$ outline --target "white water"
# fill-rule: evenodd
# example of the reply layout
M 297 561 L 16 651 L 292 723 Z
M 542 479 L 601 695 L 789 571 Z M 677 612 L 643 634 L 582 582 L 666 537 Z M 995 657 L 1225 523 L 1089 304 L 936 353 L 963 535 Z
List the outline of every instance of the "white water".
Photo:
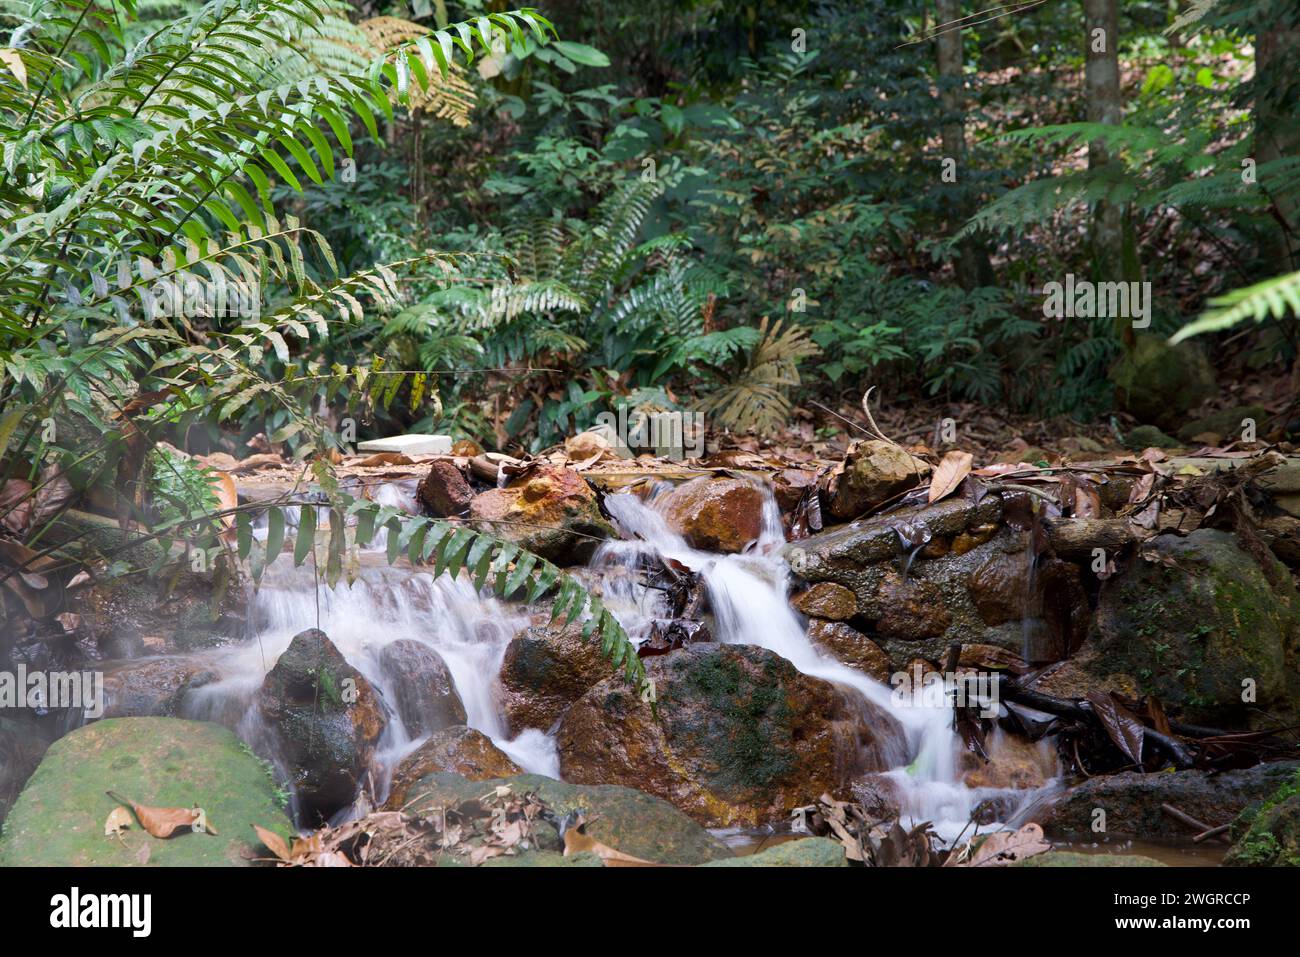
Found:
M 597 566 L 630 568 L 643 560 L 674 559 L 702 576 L 716 624 L 715 638 L 722 642 L 757 645 L 781 655 L 802 672 L 849 688 L 896 719 L 906 734 L 906 753 L 886 775 L 894 783 L 906 823 L 931 822 L 939 836 L 950 840 L 967 827 L 974 809 L 983 799 L 1008 792 L 997 789 L 967 787 L 959 779 L 957 761 L 961 743 L 952 729 L 953 709 L 897 699 L 889 687 L 855 669 L 820 653 L 807 637 L 805 624 L 788 603 L 789 570 L 778 552 L 784 541 L 778 509 L 769 489 L 765 489 L 763 532 L 757 543 L 745 555 L 721 555 L 694 550 L 668 527 L 661 513 L 632 494 L 608 496 L 606 506 L 630 540 L 603 544 L 594 561 Z M 633 586 L 628 575 L 607 604 L 634 637 L 645 636 L 658 592 Z M 1016 794 L 1017 803 L 1029 793 Z
M 265 676 L 295 635 L 307 628 L 321 628 L 346 659 L 384 698 L 387 722 L 370 774 L 375 801 L 383 801 L 395 766 L 427 738 L 410 736 L 393 704 L 392 680 L 380 663 L 383 648 L 401 639 L 413 639 L 433 649 L 443 658 L 466 712 L 468 725 L 487 736 L 523 770 L 558 778 L 559 763 L 553 739 L 537 731 L 527 731 L 511 740 L 494 689 L 507 643 L 528 621 L 527 617 L 479 594 L 465 579 L 434 578 L 428 572 L 389 566 L 373 552 L 364 556 L 361 576 L 349 587 L 345 582 L 332 589 L 317 583 L 310 562 L 296 569 L 286 554 L 271 565 L 251 605 L 250 624 L 253 640 L 211 653 L 213 668 L 222 678 L 195 690 L 186 700 L 186 716 L 224 723 L 262 754 L 273 754 L 275 749 L 256 705 L 255 696 Z

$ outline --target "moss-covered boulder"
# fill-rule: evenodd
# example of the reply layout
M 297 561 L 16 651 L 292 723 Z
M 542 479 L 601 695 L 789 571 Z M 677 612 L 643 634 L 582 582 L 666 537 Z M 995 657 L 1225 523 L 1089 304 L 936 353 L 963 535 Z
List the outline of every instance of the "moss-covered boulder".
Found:
M 0 866 L 125 866 L 146 863 L 152 866 L 228 866 L 249 864 L 254 857 L 266 856 L 251 827 L 255 824 L 289 837 L 293 831 L 269 769 L 229 731 L 214 724 L 172 718 L 137 717 L 104 720 L 82 727 L 54 743 L 16 802 L 0 837 Z M 201 807 L 216 833 L 180 833 L 168 839 L 151 838 L 135 823 L 118 837 L 105 836 L 105 822 L 118 803 L 105 790 L 150 807 Z
M 785 819 L 790 809 L 817 799 L 822 793 L 847 794 L 854 773 L 887 767 L 903 734 L 893 719 L 829 682 L 800 673 L 788 660 L 755 645 L 693 645 L 647 661 L 647 677 L 656 684 L 657 714 L 618 677 L 600 682 L 569 709 L 561 723 L 557 739 L 563 778 L 586 784 L 619 784 L 655 794 L 710 826 L 755 825 Z
M 385 721 L 379 696 L 365 678 L 351 666 L 322 630 L 308 629 L 296 635 L 265 678 L 257 697 L 258 708 L 275 738 L 275 752 L 293 784 L 299 819 L 305 825 L 316 826 L 353 801 L 364 777 L 368 773 Z
M 1191 421 L 1178 430 L 1178 437 L 1189 442 L 1196 437 L 1213 435 L 1218 437 L 1219 441 L 1231 441 L 1242 437 L 1246 421 L 1252 419 L 1258 432 L 1262 432 L 1268 413 L 1262 406 L 1251 405 L 1225 409 Z
M 1238 546 L 1234 535 L 1216 530 L 1199 529 L 1184 538 L 1169 533 L 1152 539 L 1124 572 L 1107 580 L 1101 592 L 1092 642 L 1097 646 L 1093 668 L 1133 675 L 1145 692 L 1157 695 L 1167 709 L 1191 721 L 1222 723 L 1244 720 L 1249 709 L 1283 703 L 1288 682 L 1289 657 L 1300 634 L 1300 599 L 1287 568 L 1265 553 L 1265 563 Z
M 817 836 L 787 841 L 757 853 L 711 862 L 703 866 L 710 867 L 847 867 L 848 863 L 842 845 L 835 841 Z
M 732 856 L 728 847 L 693 820 L 663 800 L 634 789 L 616 786 L 584 786 L 528 774 L 476 782 L 452 773 L 432 773 L 411 784 L 406 799 L 412 814 L 481 797 L 501 785 L 509 785 L 518 794 L 533 792 L 560 818 L 581 810 L 588 821 L 585 833 L 616 850 L 660 864 L 694 865 Z M 563 850 L 555 820 L 538 822 L 538 842 L 542 851 Z
M 1215 394 L 1215 379 L 1213 370 L 1201 349 L 1195 343 L 1182 343 L 1172 347 L 1162 336 L 1143 334 L 1138 336 L 1134 347 L 1123 354 L 1110 369 L 1110 377 L 1115 386 L 1117 399 L 1121 407 L 1144 423 L 1152 423 L 1164 429 L 1177 430 L 1185 424 L 1187 411 Z
M 1225 866 L 1300 866 L 1300 769 L 1266 800 L 1246 808 L 1234 823 L 1231 834 L 1234 842 L 1224 860 Z
M 1152 858 L 1140 855 L 1070 852 L 1072 851 L 1049 851 L 1010 864 L 1011 867 L 1160 867 L 1168 866 Z

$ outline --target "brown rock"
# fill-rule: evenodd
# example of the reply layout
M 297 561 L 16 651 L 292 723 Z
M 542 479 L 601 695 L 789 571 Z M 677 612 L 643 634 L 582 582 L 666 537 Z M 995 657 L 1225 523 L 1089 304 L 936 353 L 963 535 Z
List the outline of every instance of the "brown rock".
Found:
M 474 497 L 474 493 L 461 471 L 453 462 L 443 459 L 432 462 L 429 471 L 419 484 L 417 491 L 418 498 L 430 514 L 439 517 L 452 517 L 464 514 Z
M 549 731 L 569 707 L 598 682 L 612 675 L 613 670 L 596 641 L 583 641 L 580 624 L 560 628 L 536 626 L 521 631 L 506 647 L 500 671 L 501 699 L 512 737 L 528 727 Z
M 883 638 L 891 638 L 909 641 L 918 641 L 942 635 L 952 623 L 952 617 L 946 606 L 942 592 L 936 583 L 916 578 L 905 581 L 895 572 L 891 571 L 884 580 L 881 590 L 883 613 L 876 623 L 876 632 Z
M 475 496 L 470 505 L 470 516 L 487 530 L 559 565 L 583 564 L 590 559 L 601 539 L 612 537 L 615 529 L 602 517 L 594 492 L 579 473 L 571 469 L 543 465 L 527 469 L 504 488 L 490 490 Z
M 853 591 L 843 586 L 829 582 L 823 582 L 814 585 L 792 598 L 791 603 L 798 611 L 807 616 L 822 618 L 834 621 L 847 621 L 857 613 L 857 600 Z
M 840 622 L 813 619 L 809 624 L 808 633 L 810 642 L 838 660 L 882 682 L 887 682 L 892 672 L 887 654 L 876 643 L 850 626 Z
M 96 668 L 103 673 L 104 718 L 151 716 L 168 717 L 178 716 L 185 692 L 217 679 L 217 675 L 201 660 L 180 656 L 165 656 L 99 663 Z
M 986 741 L 986 749 L 990 759 L 987 763 L 973 753 L 963 749 L 959 761 L 964 783 L 969 787 L 1024 789 L 1041 787 L 1058 772 L 1058 763 L 1054 752 L 1046 740 L 1034 742 L 1009 734 L 996 728 Z
M 850 447 L 843 462 L 830 475 L 826 489 L 830 516 L 847 522 L 882 504 L 889 499 L 919 484 L 930 471 L 930 466 L 896 445 L 877 440 L 856 443 Z
M 522 773 L 520 768 L 493 744 L 490 738 L 474 729 L 462 725 L 448 727 L 436 732 L 400 763 L 394 774 L 389 796 L 385 806 L 389 810 L 398 810 L 405 806 L 409 789 L 416 782 L 427 775 L 439 772 L 455 773 L 471 781 L 479 781 L 511 776 Z
M 815 471 L 796 469 L 782 469 L 774 474 L 772 478 L 774 494 L 779 508 L 785 513 L 792 512 L 798 505 L 806 491 L 815 484 L 817 475 Z
M 1078 568 L 1070 563 L 1056 558 L 1043 560 L 1031 578 L 1028 570 L 1029 552 L 1024 551 L 1013 554 L 998 553 L 992 556 L 971 575 L 968 586 L 970 596 L 984 623 L 994 626 L 1024 619 L 1028 659 L 1033 662 L 1057 661 L 1067 657 L 1080 646 L 1087 634 L 1091 613 Z
M 672 490 L 664 502 L 666 520 L 672 529 L 685 537 L 692 547 L 715 552 L 738 553 L 758 538 L 762 531 L 764 495 L 755 484 L 741 479 L 721 478 L 702 478 L 690 481 Z
M 786 819 L 789 811 L 826 793 L 845 796 L 856 773 L 889 767 L 900 757 L 903 735 L 895 720 L 829 682 L 801 674 L 787 660 L 754 645 L 696 645 L 647 660 L 645 670 L 657 689 L 657 714 L 617 676 L 598 683 L 566 712 L 557 739 L 565 781 L 630 785 L 661 797 L 707 826 L 754 825 Z
M 377 652 L 376 661 L 387 680 L 386 685 L 391 695 L 393 704 L 409 737 L 415 739 L 446 727 L 466 723 L 466 712 L 445 662 L 434 648 L 414 639 L 400 639 L 386 645 Z

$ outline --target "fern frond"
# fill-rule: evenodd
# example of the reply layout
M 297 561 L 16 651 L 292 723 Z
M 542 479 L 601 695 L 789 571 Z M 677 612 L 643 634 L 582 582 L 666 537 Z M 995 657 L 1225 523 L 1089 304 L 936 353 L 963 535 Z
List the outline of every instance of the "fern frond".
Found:
M 1195 335 L 1222 330 L 1248 319 L 1260 322 L 1269 317 L 1280 319 L 1290 313 L 1300 316 L 1300 270 L 1236 290 L 1211 300 L 1211 309 L 1173 335 L 1169 341 L 1175 344 Z

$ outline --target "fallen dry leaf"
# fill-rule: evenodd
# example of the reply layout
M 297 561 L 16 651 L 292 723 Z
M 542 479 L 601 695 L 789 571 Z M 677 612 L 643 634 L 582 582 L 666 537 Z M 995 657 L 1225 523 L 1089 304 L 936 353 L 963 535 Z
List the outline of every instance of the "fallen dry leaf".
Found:
M 292 859 L 289 849 L 282 837 L 276 833 L 256 825 L 252 825 L 258 837 L 267 848 L 281 861 L 287 862 Z
M 130 813 L 126 808 L 119 805 L 115 807 L 106 820 L 104 826 L 104 835 L 120 837 L 122 831 L 130 828 L 132 821 Z
M 395 452 L 378 452 L 352 465 L 356 467 L 401 466 L 414 464 L 413 460 L 404 454 Z
M 1030 823 L 1015 831 L 1000 831 L 990 835 L 981 843 L 970 858 L 957 865 L 969 867 L 986 866 L 1003 866 L 1051 850 L 1051 845 L 1045 841 L 1042 827 L 1035 823 Z
M 565 831 L 564 838 L 564 856 L 585 852 L 594 853 L 603 860 L 606 866 L 616 867 L 627 866 L 639 866 L 658 867 L 658 864 L 623 853 L 598 841 L 595 838 L 580 832 L 580 824 Z
M 942 499 L 953 492 L 971 471 L 973 460 L 971 453 L 955 450 L 947 453 L 935 469 L 930 485 L 928 502 L 932 504 Z
M 170 838 L 180 828 L 187 828 L 195 832 L 219 833 L 208 821 L 200 808 L 164 808 L 141 805 L 121 797 L 110 792 L 106 792 L 121 804 L 129 806 L 142 827 L 149 835 L 162 839 Z

